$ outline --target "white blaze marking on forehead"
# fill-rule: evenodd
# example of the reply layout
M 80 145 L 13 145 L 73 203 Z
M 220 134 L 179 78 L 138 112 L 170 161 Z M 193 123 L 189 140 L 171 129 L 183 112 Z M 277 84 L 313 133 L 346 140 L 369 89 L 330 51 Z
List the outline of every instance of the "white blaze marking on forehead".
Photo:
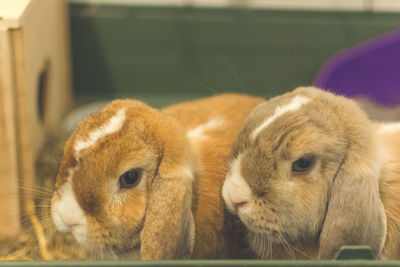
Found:
M 187 133 L 187 137 L 190 139 L 202 139 L 202 140 L 206 139 L 206 137 L 205 132 L 211 130 L 215 129 L 223 125 L 225 121 L 224 120 L 224 119 L 220 117 L 216 117 L 204 124 L 202 124 L 193 129 L 189 130 Z
M 400 122 L 395 122 L 397 123 L 385 123 L 380 125 L 379 129 L 379 133 L 394 133 L 398 131 L 400 131 Z
M 89 138 L 86 140 L 80 140 L 76 143 L 74 147 L 77 154 L 82 150 L 91 146 L 95 144 L 98 140 L 107 135 L 115 132 L 121 129 L 126 118 L 125 108 L 122 108 L 106 123 L 101 126 L 97 129 L 89 133 Z
M 250 202 L 252 198 L 252 192 L 249 186 L 243 177 L 240 170 L 241 164 L 241 160 L 242 156 L 240 155 L 230 164 L 230 171 L 227 176 L 222 189 L 222 195 L 228 209 L 234 212 L 234 205 L 233 200 L 240 200 Z M 245 209 L 249 212 L 251 208 L 251 203 L 249 203 L 246 208 L 242 208 L 242 212 Z
M 303 105 L 309 102 L 311 100 L 308 98 L 300 95 L 296 95 L 288 104 L 282 106 L 278 106 L 275 111 L 273 115 L 267 119 L 259 126 L 252 132 L 252 137 L 254 140 L 263 129 L 264 129 L 276 119 L 281 116 L 287 112 L 296 110 L 298 109 Z

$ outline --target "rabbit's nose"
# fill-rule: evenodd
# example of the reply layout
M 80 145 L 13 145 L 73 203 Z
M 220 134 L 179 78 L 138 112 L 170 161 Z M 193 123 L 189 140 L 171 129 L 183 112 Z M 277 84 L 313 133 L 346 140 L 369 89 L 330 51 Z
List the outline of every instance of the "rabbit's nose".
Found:
M 249 203 L 248 200 L 245 199 L 240 197 L 231 197 L 231 200 L 234 205 L 236 209 L 238 209 L 245 206 Z
M 66 225 L 71 231 L 74 227 L 75 228 L 81 225 L 82 224 L 78 223 L 70 222 L 72 223 L 67 223 Z
M 72 229 L 77 227 L 81 225 L 83 223 L 79 222 L 81 221 L 81 218 L 80 217 L 69 214 L 58 214 L 62 222 L 66 226 L 69 231 L 72 231 Z

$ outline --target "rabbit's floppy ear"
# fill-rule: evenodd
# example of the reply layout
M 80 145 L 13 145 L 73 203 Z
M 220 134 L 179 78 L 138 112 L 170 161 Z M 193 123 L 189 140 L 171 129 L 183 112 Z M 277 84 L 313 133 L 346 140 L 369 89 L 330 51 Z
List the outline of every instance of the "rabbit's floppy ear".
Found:
M 194 221 L 191 209 L 192 203 L 192 183 L 193 175 L 191 165 L 191 156 L 185 134 L 179 131 L 173 131 L 168 125 L 163 128 L 167 131 L 162 137 L 163 147 L 158 172 L 154 178 L 149 195 L 148 206 L 145 218 L 143 229 L 141 233 L 141 247 L 140 251 L 142 260 L 152 260 L 179 259 L 190 258 L 194 246 L 195 230 Z
M 149 205 L 146 216 L 143 230 L 141 236 L 141 259 L 145 260 L 148 259 L 175 259 L 190 258 L 194 244 L 194 222 L 191 210 L 191 186 L 180 178 L 184 177 L 157 177 L 153 184 L 148 205 Z
M 333 179 L 328 197 L 326 211 L 319 242 L 319 259 L 332 259 L 341 245 L 366 245 L 370 246 L 375 257 L 379 257 L 385 241 L 386 231 L 386 218 L 383 205 L 379 195 L 379 179 L 381 168 L 383 161 L 383 156 L 374 137 L 366 139 L 362 137 L 357 140 L 357 138 L 349 138 L 346 152 Z M 370 132 L 374 132 L 371 127 Z

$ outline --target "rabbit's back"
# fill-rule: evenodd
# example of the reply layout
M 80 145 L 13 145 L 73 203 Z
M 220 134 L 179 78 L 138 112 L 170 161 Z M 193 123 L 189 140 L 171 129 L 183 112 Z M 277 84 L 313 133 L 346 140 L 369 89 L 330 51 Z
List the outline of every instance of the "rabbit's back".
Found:
M 223 231 L 226 226 L 226 215 L 224 211 L 224 206 L 221 194 L 221 188 L 227 172 L 226 161 L 232 145 L 246 118 L 255 107 L 265 100 L 261 98 L 237 94 L 223 94 L 216 96 L 175 105 L 164 109 L 164 113 L 174 117 L 187 129 L 186 133 L 195 155 L 197 168 L 193 188 L 193 202 L 192 207 L 196 228 L 196 240 L 194 249 L 193 258 L 214 258 L 231 257 L 225 249 L 228 245 Z

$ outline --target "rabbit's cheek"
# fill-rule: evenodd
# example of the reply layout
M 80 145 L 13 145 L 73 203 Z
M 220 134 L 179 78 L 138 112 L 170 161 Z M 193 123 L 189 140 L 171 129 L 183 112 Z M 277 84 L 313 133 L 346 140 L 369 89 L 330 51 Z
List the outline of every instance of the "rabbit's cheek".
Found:
M 261 214 L 260 212 L 255 209 L 250 213 L 248 214 L 240 214 L 239 212 L 239 217 L 250 231 L 251 232 L 259 234 L 263 234 L 268 235 L 270 240 L 272 241 L 273 237 L 278 237 L 278 233 L 280 232 L 280 228 L 277 223 L 276 218 L 275 216 L 269 216 L 265 214 Z
M 147 200 L 145 192 L 141 192 L 130 196 L 127 199 L 126 203 L 123 204 L 121 208 L 121 215 L 120 219 L 122 224 L 125 226 L 129 226 L 128 229 L 138 227 L 142 221 L 145 215 L 147 203 Z

